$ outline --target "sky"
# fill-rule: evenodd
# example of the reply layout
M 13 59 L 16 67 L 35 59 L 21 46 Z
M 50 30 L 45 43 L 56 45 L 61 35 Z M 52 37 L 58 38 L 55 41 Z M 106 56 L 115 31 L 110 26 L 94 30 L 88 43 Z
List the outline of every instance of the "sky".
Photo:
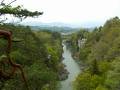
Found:
M 18 0 L 12 5 L 23 5 L 23 7 L 29 9 L 27 10 L 37 11 L 41 11 L 45 13 L 43 15 L 33 19 L 31 18 L 29 18 L 23 21 L 24 22 L 34 22 L 51 23 L 56 22 L 69 24 L 74 25 L 79 25 L 84 26 L 90 24 L 98 25 L 102 25 L 107 20 L 113 17 L 118 16 L 119 18 L 120 14 L 120 0 Z M 7 2 L 11 0 L 6 0 Z

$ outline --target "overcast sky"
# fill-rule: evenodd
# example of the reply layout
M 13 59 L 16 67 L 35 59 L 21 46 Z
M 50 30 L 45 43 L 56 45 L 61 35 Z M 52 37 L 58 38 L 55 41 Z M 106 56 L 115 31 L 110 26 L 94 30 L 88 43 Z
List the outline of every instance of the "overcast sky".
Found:
M 33 11 L 37 10 L 38 11 L 43 11 L 44 13 L 43 15 L 36 19 L 29 19 L 31 18 L 24 20 L 26 21 L 30 21 L 43 22 L 47 23 L 56 22 L 68 23 L 73 24 L 77 24 L 81 25 L 80 24 L 95 23 L 101 24 L 105 22 L 108 19 L 115 16 L 120 16 L 120 0 L 16 0 L 18 1 L 13 4 L 17 4 L 25 6 L 23 7 L 26 8 Z

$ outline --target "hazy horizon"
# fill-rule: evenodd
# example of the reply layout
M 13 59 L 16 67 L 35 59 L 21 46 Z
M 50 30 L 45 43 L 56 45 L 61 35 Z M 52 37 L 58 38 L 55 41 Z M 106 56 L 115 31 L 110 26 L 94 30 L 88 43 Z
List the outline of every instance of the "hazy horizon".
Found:
M 92 28 L 96 27 L 103 26 L 105 22 L 93 22 L 79 23 L 70 23 L 56 22 L 46 22 L 48 23 L 44 22 L 46 23 L 42 22 L 35 22 L 37 21 L 29 22 L 30 21 L 26 22 L 22 21 L 24 22 L 19 23 L 23 25 L 37 26 L 48 26 L 53 27 L 54 26 L 61 27 L 65 27 L 78 28 L 83 28 L 81 27 L 86 28 Z
M 55 23 L 55 22 L 60 23 L 69 24 L 67 25 L 78 27 L 78 26 L 81 27 L 92 27 L 99 26 L 103 25 L 106 21 L 107 20 L 111 18 L 116 16 L 120 17 L 120 11 L 119 13 L 120 8 L 120 4 L 119 6 L 120 0 L 41 0 L 37 1 L 33 0 L 25 0 L 23 3 L 23 0 L 17 0 L 16 2 L 11 5 L 23 5 L 24 8 L 34 11 L 40 11 L 45 13 L 37 18 L 28 18 L 26 19 L 21 23 L 26 24 L 24 23 L 28 24 L 28 22 L 33 24 L 37 23 Z M 11 0 L 6 0 L 6 2 L 9 2 Z

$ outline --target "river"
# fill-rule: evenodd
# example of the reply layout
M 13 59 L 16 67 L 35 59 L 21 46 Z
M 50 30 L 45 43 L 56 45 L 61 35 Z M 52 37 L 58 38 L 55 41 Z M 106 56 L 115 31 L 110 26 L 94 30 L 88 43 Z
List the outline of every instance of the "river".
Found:
M 72 83 L 80 72 L 80 66 L 76 63 L 78 62 L 74 62 L 76 61 L 72 58 L 71 53 L 66 47 L 66 45 L 67 44 L 63 43 L 63 52 L 64 50 L 63 55 L 64 58 L 63 62 L 66 66 L 67 71 L 68 69 L 69 74 L 68 78 L 66 80 L 62 81 L 61 82 L 61 86 L 60 90 L 73 90 Z

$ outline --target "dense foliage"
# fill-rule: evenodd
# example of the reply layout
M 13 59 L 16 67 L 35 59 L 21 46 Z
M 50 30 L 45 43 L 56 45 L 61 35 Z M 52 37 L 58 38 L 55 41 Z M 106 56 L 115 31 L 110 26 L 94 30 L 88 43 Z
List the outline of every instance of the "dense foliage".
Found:
M 78 44 L 79 44 L 78 41 L 88 37 L 89 31 L 88 33 L 88 29 L 81 28 L 80 31 L 74 33 L 69 36 L 68 35 L 66 36 L 68 44 L 68 46 L 71 51 L 72 55 L 74 59 L 78 59 L 79 58 L 79 54 L 78 56 L 80 48 Z M 84 55 L 85 55 L 85 54 L 84 53 Z
M 74 89 L 77 90 L 120 90 L 120 19 L 117 17 L 116 17 L 109 20 L 105 23 L 103 27 L 95 28 L 93 31 L 86 35 L 86 38 L 87 40 L 82 48 L 79 48 L 79 60 L 84 64 L 83 66 L 83 70 L 78 76 L 74 82 Z M 83 35 L 85 35 L 84 33 Z
M 3 30 L 9 30 L 13 32 L 13 39 L 19 39 L 22 41 L 20 42 L 13 42 L 11 56 L 14 62 L 18 63 L 22 65 L 24 69 L 25 75 L 27 78 L 27 80 L 30 90 L 55 90 L 57 87 L 58 75 L 60 67 L 62 51 L 61 41 L 61 37 L 59 33 L 55 32 L 43 31 L 33 31 L 28 27 L 22 26 L 18 26 L 7 24 L 3 24 L 5 25 L 0 25 L 0 29 Z M 0 90 L 26 90 L 26 88 L 22 79 L 19 72 L 18 72 L 12 77 L 14 78 L 4 81 L 1 78 L 0 83 Z M 6 42 L 4 39 L 0 39 L 0 56 L 1 56 L 6 53 L 5 52 L 7 43 Z M 10 69 L 8 65 L 4 66 L 8 69 Z

